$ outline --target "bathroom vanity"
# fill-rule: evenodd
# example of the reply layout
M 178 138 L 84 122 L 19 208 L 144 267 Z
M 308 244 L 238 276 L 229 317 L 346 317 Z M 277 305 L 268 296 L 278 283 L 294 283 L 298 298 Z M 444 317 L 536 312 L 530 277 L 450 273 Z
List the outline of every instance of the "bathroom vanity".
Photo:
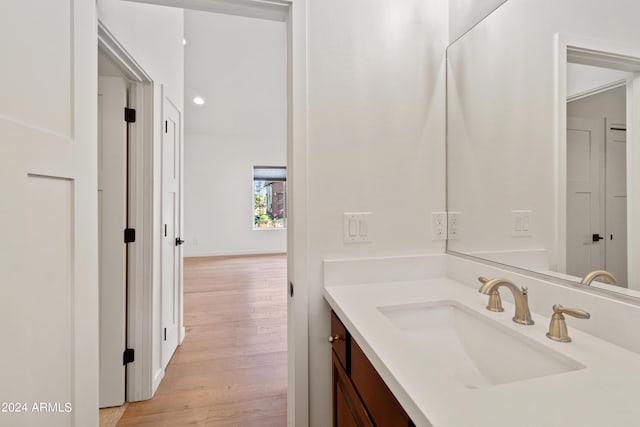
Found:
M 514 418 L 523 426 L 634 426 L 640 419 L 640 408 L 636 403 L 636 390 L 640 380 L 640 355 L 584 331 L 584 326 L 591 322 L 598 322 L 597 328 L 611 329 L 605 310 L 611 301 L 581 300 L 577 294 L 549 291 L 546 283 L 536 284 L 520 276 L 448 255 L 424 258 L 436 267 L 425 267 L 423 279 L 402 278 L 402 270 L 396 270 L 401 280 L 394 281 L 382 276 L 374 280 L 370 274 L 348 273 L 342 261 L 338 269 L 325 263 L 325 298 L 333 311 L 331 321 L 334 425 L 405 426 L 412 422 L 417 426 L 514 426 Z M 506 275 L 517 284 L 529 286 L 533 325 L 524 325 L 513 322 L 515 307 L 509 292 L 502 292 L 504 312 L 493 312 L 486 309 L 488 297 L 478 292 L 481 283 L 460 276 L 475 268 L 478 275 Z M 555 342 L 546 336 L 553 311 L 551 302 L 588 309 L 594 318 L 589 320 L 566 318 L 572 343 Z M 380 421 L 380 416 L 398 414 L 392 421 Z M 363 378 L 373 378 L 369 384 L 364 386 Z M 370 261 L 371 265 L 384 263 L 378 259 Z
M 411 427 L 415 426 L 400 404 L 391 392 L 357 343 L 334 312 L 331 312 L 331 319 L 332 367 L 332 378 L 334 426 L 339 427 L 358 426 L 369 427 L 385 425 L 403 427 Z

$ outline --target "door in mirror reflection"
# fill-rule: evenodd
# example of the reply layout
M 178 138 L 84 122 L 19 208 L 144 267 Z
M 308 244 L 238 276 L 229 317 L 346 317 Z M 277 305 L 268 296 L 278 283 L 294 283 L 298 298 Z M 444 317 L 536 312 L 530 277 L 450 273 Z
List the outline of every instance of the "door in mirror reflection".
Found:
M 602 269 L 612 272 L 621 286 L 627 285 L 627 256 L 626 131 L 626 84 L 629 72 L 580 64 L 569 63 L 567 69 L 567 194 L 566 209 L 567 215 L 566 274 L 583 278 L 590 271 Z

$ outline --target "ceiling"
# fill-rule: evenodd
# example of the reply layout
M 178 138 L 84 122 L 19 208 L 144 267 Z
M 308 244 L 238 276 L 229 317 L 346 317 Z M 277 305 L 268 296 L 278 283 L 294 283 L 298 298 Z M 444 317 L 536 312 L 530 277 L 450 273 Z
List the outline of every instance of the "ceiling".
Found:
M 221 135 L 248 135 L 286 139 L 286 24 L 282 22 L 198 11 L 185 10 L 185 120 L 185 133 L 205 133 Z M 206 100 L 204 105 L 195 105 L 192 100 L 196 95 Z

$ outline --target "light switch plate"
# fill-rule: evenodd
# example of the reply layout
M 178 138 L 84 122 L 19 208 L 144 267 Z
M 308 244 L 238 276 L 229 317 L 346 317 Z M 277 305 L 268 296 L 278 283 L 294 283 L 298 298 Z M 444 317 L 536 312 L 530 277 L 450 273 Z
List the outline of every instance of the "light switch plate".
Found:
M 371 242 L 371 226 L 372 212 L 345 212 L 343 215 L 343 243 L 358 243 Z

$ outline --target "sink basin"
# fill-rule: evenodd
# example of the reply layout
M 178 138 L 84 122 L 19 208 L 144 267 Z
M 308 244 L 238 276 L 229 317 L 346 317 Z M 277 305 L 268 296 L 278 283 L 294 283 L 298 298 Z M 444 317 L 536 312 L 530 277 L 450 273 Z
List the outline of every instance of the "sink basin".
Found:
M 484 316 L 455 301 L 440 301 L 436 302 L 377 307 L 379 311 L 402 333 L 419 346 L 425 355 L 425 363 L 436 363 L 442 373 L 454 378 L 468 388 L 472 389 L 576 371 L 585 367 L 581 364 Z

